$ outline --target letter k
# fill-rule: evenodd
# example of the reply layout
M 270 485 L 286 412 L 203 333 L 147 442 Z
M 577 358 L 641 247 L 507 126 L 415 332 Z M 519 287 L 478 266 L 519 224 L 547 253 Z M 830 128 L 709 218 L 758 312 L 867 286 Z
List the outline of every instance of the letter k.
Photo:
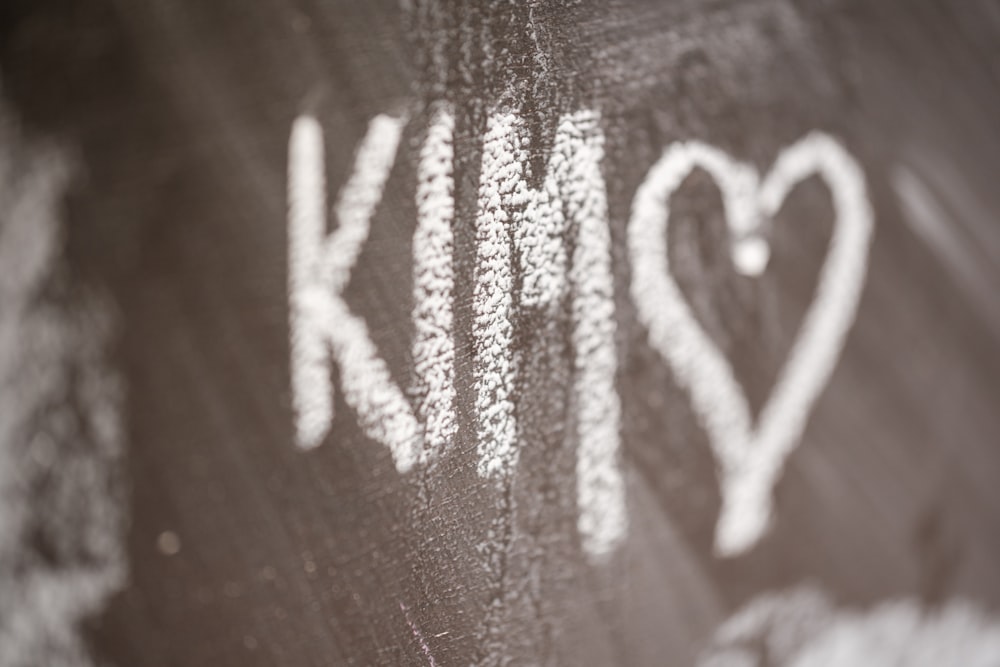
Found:
M 301 115 L 294 123 L 290 139 L 288 175 L 289 211 L 288 215 L 292 401 L 295 418 L 295 437 L 298 447 L 309 449 L 318 446 L 329 432 L 334 414 L 330 362 L 337 361 L 344 401 L 355 411 L 362 430 L 368 437 L 389 447 L 398 471 L 405 474 L 419 458 L 422 448 L 422 428 L 372 341 L 364 320 L 351 312 L 342 295 L 369 231 L 371 220 L 394 161 L 404 121 L 381 114 L 372 120 L 356 155 L 353 172 L 339 194 L 333 213 L 338 227 L 328 234 L 323 130 L 315 118 Z

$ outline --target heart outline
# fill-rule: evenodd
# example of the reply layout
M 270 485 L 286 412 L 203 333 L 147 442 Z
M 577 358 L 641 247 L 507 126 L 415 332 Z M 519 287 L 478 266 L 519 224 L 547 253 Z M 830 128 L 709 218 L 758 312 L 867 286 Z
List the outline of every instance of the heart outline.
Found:
M 739 555 L 757 543 L 768 527 L 772 511 L 771 492 L 788 456 L 798 444 L 813 406 L 830 378 L 855 318 L 865 280 L 874 219 L 861 167 L 837 141 L 823 132 L 812 132 L 782 151 L 762 182 L 755 167 L 732 159 L 721 150 L 698 141 L 672 143 L 649 171 L 634 195 L 627 237 L 632 268 L 631 294 L 640 320 L 647 329 L 651 344 L 668 364 L 680 386 L 684 387 L 707 434 L 719 469 L 723 503 L 715 529 L 714 552 L 724 558 Z M 823 178 L 831 194 L 835 212 L 834 229 L 812 301 L 800 325 L 793 345 L 755 424 L 744 391 L 735 378 L 732 367 L 698 323 L 670 271 L 667 243 L 670 197 L 696 166 L 710 173 L 722 193 L 727 222 L 734 239 L 733 255 L 739 265 L 740 243 L 761 241 L 756 235 L 761 213 L 769 219 L 779 210 L 789 192 L 804 179 L 815 174 Z

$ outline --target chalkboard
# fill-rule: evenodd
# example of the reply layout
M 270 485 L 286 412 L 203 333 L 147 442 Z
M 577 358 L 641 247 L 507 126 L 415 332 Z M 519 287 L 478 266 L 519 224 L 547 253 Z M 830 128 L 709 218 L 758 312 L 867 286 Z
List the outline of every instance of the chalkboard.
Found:
M 814 0 L 547 1 L 347 0 L 6 0 L 0 14 L 0 666 L 394 665 L 1000 665 L 1000 302 L 1000 193 L 1000 8 L 993 2 Z

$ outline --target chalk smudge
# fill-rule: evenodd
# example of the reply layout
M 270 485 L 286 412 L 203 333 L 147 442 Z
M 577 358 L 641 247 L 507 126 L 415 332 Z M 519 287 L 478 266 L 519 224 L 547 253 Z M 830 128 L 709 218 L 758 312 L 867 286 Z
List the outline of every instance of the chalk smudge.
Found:
M 25 145 L 17 135 L 17 125 L 0 109 L 0 264 L 0 465 L 0 665 L 91 665 L 79 625 L 89 616 L 98 612 L 111 594 L 123 585 L 127 575 L 123 538 L 125 510 L 121 490 L 122 429 L 120 419 L 121 389 L 117 375 L 109 369 L 107 358 L 112 326 L 108 309 L 97 295 L 72 286 L 62 272 L 60 210 L 71 169 L 58 151 Z
M 906 665 L 915 667 L 945 665 L 984 667 L 995 665 L 1000 652 L 1000 621 L 968 602 L 956 600 L 939 607 L 925 607 L 911 598 L 883 602 L 868 610 L 836 609 L 824 593 L 804 587 L 785 592 L 763 595 L 753 600 L 721 626 L 699 662 L 699 667 L 853 667 L 857 665 Z
M 631 290 L 640 320 L 648 329 L 651 343 L 669 364 L 681 386 L 688 390 L 694 408 L 708 434 L 722 477 L 723 504 L 715 535 L 715 550 L 720 556 L 734 556 L 752 547 L 765 532 L 771 513 L 771 491 L 781 472 L 786 458 L 798 443 L 812 407 L 832 373 L 855 316 L 865 277 L 874 218 L 861 168 L 835 140 L 817 131 L 784 150 L 762 182 L 753 167 L 734 161 L 720 150 L 696 141 L 672 144 L 649 172 L 634 197 L 628 238 L 633 274 Z M 823 178 L 832 194 L 836 224 L 814 297 L 789 356 L 754 427 L 747 400 L 730 365 L 698 323 L 670 271 L 667 243 L 670 196 L 696 166 L 713 176 L 722 193 L 727 218 L 734 241 L 734 261 L 741 270 L 752 275 L 763 269 L 768 256 L 757 231 L 762 219 L 778 212 L 788 192 L 813 173 Z

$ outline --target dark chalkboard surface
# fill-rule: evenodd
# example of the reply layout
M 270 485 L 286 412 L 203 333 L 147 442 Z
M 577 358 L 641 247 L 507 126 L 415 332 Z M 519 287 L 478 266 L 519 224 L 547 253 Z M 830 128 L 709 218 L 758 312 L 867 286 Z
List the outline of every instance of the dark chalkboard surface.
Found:
M 5 0 L 0 21 L 0 666 L 348 665 L 1000 665 L 1000 245 L 1000 123 L 1000 6 L 992 2 L 809 0 L 558 1 L 340 0 Z

